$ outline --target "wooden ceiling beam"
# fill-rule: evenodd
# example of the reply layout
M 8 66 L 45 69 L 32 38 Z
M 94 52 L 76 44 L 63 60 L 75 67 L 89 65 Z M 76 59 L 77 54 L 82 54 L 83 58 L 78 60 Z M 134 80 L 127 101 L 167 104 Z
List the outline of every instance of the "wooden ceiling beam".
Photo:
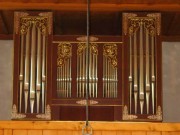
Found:
M 34 3 L 10 2 L 0 2 L 0 10 L 42 10 L 40 9 L 47 10 L 53 10 L 70 11 L 86 11 L 86 4 L 84 3 Z M 138 11 L 180 11 L 180 4 L 114 4 L 96 3 L 92 3 L 91 6 L 91 11 L 135 11 L 133 10 Z

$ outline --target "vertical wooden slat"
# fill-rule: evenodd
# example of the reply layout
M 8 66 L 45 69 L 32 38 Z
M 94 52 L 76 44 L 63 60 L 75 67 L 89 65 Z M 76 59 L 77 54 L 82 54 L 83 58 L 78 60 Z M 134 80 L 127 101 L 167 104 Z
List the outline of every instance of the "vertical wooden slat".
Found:
M 131 135 L 131 132 L 129 131 L 117 131 L 117 135 Z
M 143 131 L 132 131 L 132 135 L 147 135 L 147 132 Z
M 102 131 L 102 135 L 117 135 L 116 132 L 117 131 Z
M 59 130 L 58 133 L 58 135 L 73 135 L 73 131 L 63 130 Z M 80 133 L 79 135 L 81 135 Z
M 6 129 L 5 128 L 4 133 L 3 135 L 12 135 L 13 134 L 12 129 Z
M 58 130 L 43 130 L 43 135 L 58 135 Z
M 27 135 L 28 134 L 27 130 L 13 130 L 13 135 Z
M 26 135 L 42 135 L 42 130 L 28 130 L 28 134 Z

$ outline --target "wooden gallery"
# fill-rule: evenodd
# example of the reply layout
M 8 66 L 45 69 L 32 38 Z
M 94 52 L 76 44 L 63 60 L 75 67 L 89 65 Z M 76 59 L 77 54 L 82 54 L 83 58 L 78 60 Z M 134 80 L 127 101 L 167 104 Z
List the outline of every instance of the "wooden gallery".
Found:
M 180 5 L 179 0 L 111 0 L 45 0 L 41 1 L 35 0 L 0 0 L 0 44 L 1 48 L 5 46 L 4 41 L 9 40 L 13 41 L 11 46 L 13 51 L 12 58 L 12 80 L 11 97 L 5 100 L 1 100 L 1 104 L 5 104 L 6 100 L 11 100 L 10 119 L 0 121 L 0 135 L 180 135 L 180 123 L 169 122 L 164 115 L 167 111 L 163 107 L 167 104 L 163 101 L 168 98 L 163 96 L 167 87 L 163 86 L 172 80 L 170 79 L 164 84 L 164 78 L 166 79 L 163 69 L 166 69 L 163 62 L 173 68 L 173 62 L 164 61 L 162 44 L 176 42 L 175 51 L 178 51 L 180 38 Z M 169 73 L 171 78 L 179 73 L 177 68 L 177 72 Z M 7 90 L 0 85 L 0 94 Z M 179 104 L 177 100 L 174 110 L 179 114 L 177 109 Z M 174 80 L 178 86 L 180 83 L 179 77 Z M 6 61 L 4 55 L 0 58 Z M 3 66 L 7 63 L 0 61 Z M 173 84 L 169 91 L 173 91 Z M 2 79 L 7 75 L 3 74 Z M 179 93 L 174 92 L 176 96 Z

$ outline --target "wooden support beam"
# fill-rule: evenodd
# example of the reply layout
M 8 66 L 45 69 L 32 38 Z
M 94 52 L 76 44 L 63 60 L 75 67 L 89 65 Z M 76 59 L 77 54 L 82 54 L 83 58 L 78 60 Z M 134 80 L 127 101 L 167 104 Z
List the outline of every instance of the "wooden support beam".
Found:
M 8 34 L 8 29 L 5 21 L 3 15 L 1 11 L 0 12 L 0 32 L 6 34 Z
M 175 35 L 177 36 L 168 35 L 170 36 L 162 36 L 162 42 L 180 42 L 180 35 Z
M 86 11 L 86 3 L 33 3 L 11 2 L 0 2 L 0 10 L 26 10 L 24 9 L 29 10 L 27 9 L 36 10 L 34 9 L 41 10 L 39 9 L 48 10 L 52 10 L 71 11 Z M 91 11 L 135 11 L 133 10 L 140 11 L 180 11 L 180 6 L 177 2 L 177 4 L 118 4 L 92 3 L 91 6 Z
M 13 35 L 11 34 L 0 34 L 0 40 L 13 40 Z

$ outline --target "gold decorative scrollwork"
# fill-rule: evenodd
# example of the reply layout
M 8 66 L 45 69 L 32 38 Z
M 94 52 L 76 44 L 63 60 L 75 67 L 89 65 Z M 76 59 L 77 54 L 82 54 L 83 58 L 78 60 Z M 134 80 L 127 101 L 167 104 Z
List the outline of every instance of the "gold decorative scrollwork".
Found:
M 123 21 L 124 19 L 123 23 L 124 21 L 123 25 L 123 29 L 125 36 L 127 34 L 128 26 L 128 19 L 134 17 L 138 16 L 137 15 L 132 13 L 124 13 L 123 16 Z
M 39 114 L 35 116 L 40 119 L 51 120 L 51 110 L 50 105 L 47 105 L 45 110 L 45 114 Z
M 69 43 L 60 43 L 59 45 L 58 43 L 57 50 L 57 66 L 63 66 L 65 59 L 67 59 L 72 56 L 72 45 Z
M 53 17 L 52 12 L 42 12 L 44 13 L 40 13 L 39 16 L 47 17 L 48 19 L 48 33 L 51 34 L 52 32 L 52 23 Z
M 126 105 L 125 105 L 123 109 L 123 114 L 122 119 L 125 120 L 132 120 L 137 119 L 137 116 L 135 115 L 129 115 L 128 109 Z
M 22 119 L 27 117 L 25 116 L 27 115 L 18 113 L 16 105 L 14 104 L 12 109 L 11 118 L 14 119 Z
M 47 27 L 48 23 L 47 25 L 48 18 L 44 17 L 24 17 L 20 19 L 20 30 L 21 34 L 26 34 L 29 27 L 33 24 L 35 24 L 36 27 L 39 28 L 42 34 L 45 35 L 47 34 Z
M 129 21 L 130 26 L 129 29 L 129 33 L 130 35 L 134 34 L 139 28 L 141 24 L 142 25 L 147 29 L 149 34 L 152 36 L 156 35 L 155 34 L 155 29 L 156 31 L 155 26 L 155 19 L 151 18 L 143 17 L 134 17 L 136 18 L 131 18 Z
M 87 40 L 87 36 L 81 36 L 83 37 L 78 37 L 77 40 L 82 42 L 86 42 Z M 98 38 L 96 37 L 90 36 L 89 39 L 90 42 L 94 42 L 98 40 Z
M 90 49 L 91 53 L 97 55 L 98 53 L 98 45 L 95 43 L 91 43 L 90 45 Z
M 86 48 L 86 43 L 80 43 L 76 46 L 78 46 L 77 53 L 77 55 L 81 55 Z
M 134 34 L 139 28 L 141 23 L 142 23 L 142 20 L 141 20 L 137 18 L 133 18 L 128 21 L 130 22 L 129 33 L 130 35 Z
M 162 110 L 160 106 L 157 107 L 156 115 L 154 115 L 148 116 L 148 119 L 156 120 L 161 121 L 162 119 Z
M 92 100 L 87 100 L 89 101 L 85 100 L 78 100 L 80 101 L 76 101 L 76 103 L 82 105 L 86 105 L 88 102 L 88 105 L 91 105 L 98 104 L 98 101 Z
M 155 26 L 155 19 L 151 18 L 152 19 L 148 18 L 150 19 L 144 19 L 144 25 L 146 29 L 147 29 L 149 34 L 152 36 L 154 36 L 156 31 Z
M 154 14 L 149 14 L 146 16 L 154 18 L 156 21 L 156 22 L 157 35 L 160 35 L 161 29 L 161 17 L 160 13 L 152 13 Z
M 117 61 L 117 45 L 115 44 L 104 44 L 103 49 L 103 55 L 109 58 L 109 60 L 110 60 L 113 67 L 117 67 L 118 62 Z
M 15 12 L 15 17 L 14 21 L 15 25 L 14 28 L 15 34 L 18 34 L 19 29 L 20 25 L 19 20 L 20 22 L 20 18 L 30 15 L 28 13 L 22 12 Z

